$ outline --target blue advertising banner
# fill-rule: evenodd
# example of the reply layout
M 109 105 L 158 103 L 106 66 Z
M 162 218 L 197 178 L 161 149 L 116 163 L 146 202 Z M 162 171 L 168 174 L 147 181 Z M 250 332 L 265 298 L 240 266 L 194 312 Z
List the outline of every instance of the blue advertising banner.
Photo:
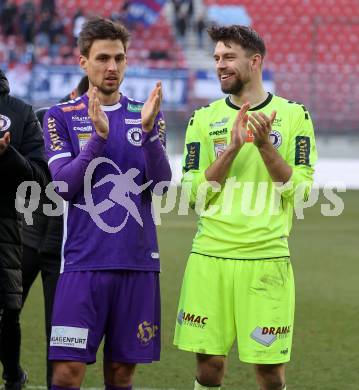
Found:
M 155 23 L 158 18 L 163 5 L 165 4 L 166 0 L 132 0 L 129 5 L 127 19 L 130 24 L 134 24 L 139 23 L 145 26 L 149 26 Z
M 31 70 L 24 68 L 17 68 L 5 70 L 7 76 L 11 87 L 11 93 L 35 105 L 47 105 L 56 103 L 74 89 L 83 75 L 78 66 L 53 66 L 37 65 Z M 144 102 L 155 85 L 157 81 L 161 81 L 163 86 L 163 109 L 182 109 L 187 102 L 188 96 L 189 71 L 181 69 L 163 69 L 133 68 L 126 70 L 125 78 L 120 88 L 121 92 L 127 96 Z

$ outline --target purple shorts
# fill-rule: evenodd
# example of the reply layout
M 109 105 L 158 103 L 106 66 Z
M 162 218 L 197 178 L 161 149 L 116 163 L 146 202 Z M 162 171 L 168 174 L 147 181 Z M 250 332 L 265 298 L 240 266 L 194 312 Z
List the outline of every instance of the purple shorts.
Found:
M 159 276 L 157 272 L 122 270 L 116 270 L 102 271 L 83 271 L 69 272 L 61 274 L 57 284 L 52 321 L 52 327 L 49 354 L 49 360 L 64 361 L 77 361 L 91 363 L 96 362 L 96 353 L 103 337 L 105 335 L 104 354 L 104 359 L 108 361 L 130 363 L 147 363 L 160 359 L 160 297 Z

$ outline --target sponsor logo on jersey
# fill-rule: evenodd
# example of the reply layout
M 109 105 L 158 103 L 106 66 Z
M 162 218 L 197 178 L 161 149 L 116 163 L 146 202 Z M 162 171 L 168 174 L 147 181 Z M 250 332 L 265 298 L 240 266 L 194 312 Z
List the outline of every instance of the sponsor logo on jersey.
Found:
M 271 141 L 274 147 L 278 149 L 281 144 L 282 144 L 282 137 L 279 131 L 273 130 L 272 130 L 269 135 Z
M 53 326 L 52 328 L 50 342 L 50 346 L 66 347 L 73 348 L 86 349 L 88 336 L 88 328 L 71 327 L 63 326 Z
M 227 140 L 228 139 L 224 138 L 213 139 L 214 145 L 214 149 L 216 157 L 217 158 L 224 152 L 227 147 Z
M 227 134 L 228 130 L 227 128 L 223 128 L 223 129 L 212 131 L 208 134 L 211 136 L 218 136 L 222 135 Z
M 80 104 L 73 106 L 60 107 L 63 112 L 67 112 L 78 111 L 83 109 L 87 107 L 86 106 L 82 101 Z
M 8 130 L 11 124 L 11 121 L 9 117 L 0 114 L 0 131 L 4 132 Z
M 76 122 L 87 123 L 91 123 L 91 119 L 87 116 L 84 116 L 72 115 L 72 118 L 71 116 L 72 121 Z
M 78 134 L 79 145 L 80 151 L 82 151 L 90 139 L 92 134 L 90 133 L 82 133 Z
M 210 128 L 221 127 L 225 125 L 229 120 L 229 117 L 225 117 L 221 120 L 216 122 L 210 123 Z
M 279 338 L 286 338 L 291 331 L 290 326 L 274 327 L 263 327 L 257 326 L 250 335 L 252 339 L 263 345 L 268 347 L 272 344 Z
M 73 127 L 74 132 L 75 131 L 86 132 L 92 132 L 93 128 L 92 129 L 92 125 L 89 125 L 85 126 L 79 126 L 81 127 L 77 126 Z
M 158 329 L 159 329 L 158 325 L 156 325 L 149 321 L 144 321 L 138 325 L 137 337 L 141 343 L 142 344 L 147 346 L 150 342 L 152 340 L 156 337 Z
M 277 127 L 281 127 L 282 123 L 282 119 L 277 117 L 274 119 L 273 125 Z
M 162 144 L 163 145 L 165 144 L 165 140 L 166 126 L 165 120 L 163 118 L 158 121 L 158 127 L 159 137 Z
M 141 112 L 143 105 L 144 104 L 134 104 L 128 103 L 127 106 L 127 110 L 131 112 Z
M 207 323 L 208 319 L 208 317 L 190 313 L 186 312 L 182 309 L 181 309 L 178 314 L 177 318 L 177 322 L 180 326 L 184 325 L 185 326 L 190 326 L 199 328 L 204 329 Z
M 159 253 L 157 252 L 152 252 L 151 254 L 151 258 L 155 259 L 159 259 Z
M 125 124 L 136 125 L 142 124 L 141 123 L 141 118 L 125 118 Z
M 184 171 L 186 172 L 193 169 L 199 169 L 200 149 L 200 143 L 198 142 L 191 142 L 193 143 L 186 144 L 187 152 L 186 158 L 185 161 Z
M 254 136 L 252 130 L 248 129 L 247 130 L 247 135 L 245 143 L 246 142 L 253 143 L 254 141 Z
M 56 128 L 56 122 L 54 118 L 50 117 L 49 117 L 47 121 L 48 132 L 49 134 L 51 143 L 50 148 L 53 151 L 60 151 L 62 150 L 64 145 L 63 141 L 61 141 Z
M 305 165 L 310 166 L 309 155 L 310 157 L 310 138 L 306 136 L 297 136 L 296 138 L 295 159 L 295 165 Z
M 142 129 L 137 127 L 133 127 L 135 128 L 130 128 L 127 132 L 127 139 L 132 145 L 137 146 L 141 146 L 142 138 Z

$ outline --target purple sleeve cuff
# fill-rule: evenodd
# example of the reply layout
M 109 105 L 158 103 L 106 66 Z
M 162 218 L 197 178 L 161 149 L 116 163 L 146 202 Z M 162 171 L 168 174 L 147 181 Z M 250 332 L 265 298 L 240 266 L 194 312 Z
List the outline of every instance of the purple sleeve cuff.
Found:
M 165 150 L 160 141 L 158 132 L 153 129 L 150 133 L 143 132 L 142 145 L 143 150 L 145 159 L 145 165 L 146 175 L 147 179 L 152 181 L 151 189 L 157 194 L 162 195 L 169 185 L 171 180 L 172 175 L 171 170 L 167 156 Z M 164 183 L 162 185 L 155 186 L 160 183 Z
M 76 158 L 70 160 L 67 158 L 60 158 L 50 163 L 49 168 L 54 181 L 65 181 L 68 185 L 68 192 L 58 192 L 65 200 L 70 200 L 80 191 L 83 186 L 84 179 L 86 170 L 89 164 L 93 159 L 101 156 L 107 141 L 94 132 L 86 145 Z

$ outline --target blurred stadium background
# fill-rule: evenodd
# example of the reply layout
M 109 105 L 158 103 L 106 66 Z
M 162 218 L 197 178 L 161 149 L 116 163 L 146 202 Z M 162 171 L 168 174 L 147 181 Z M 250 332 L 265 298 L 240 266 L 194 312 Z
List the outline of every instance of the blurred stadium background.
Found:
M 319 157 L 315 181 L 322 187 L 329 182 L 338 182 L 351 191 L 341 194 L 345 205 L 344 212 L 338 218 L 322 217 L 319 204 L 306 211 L 304 221 L 296 221 L 292 243 L 293 256 L 297 273 L 298 309 L 294 356 L 288 375 L 289 389 L 358 390 L 356 345 L 359 341 L 359 320 L 357 276 L 359 272 L 358 239 L 359 227 L 358 194 L 359 182 L 359 0 L 102 0 L 0 0 L 0 65 L 9 78 L 12 93 L 31 103 L 35 108 L 55 103 L 72 90 L 82 75 L 77 63 L 76 38 L 84 20 L 91 15 L 100 15 L 124 22 L 132 32 L 132 41 L 128 53 L 129 65 L 122 91 L 131 98 L 145 99 L 156 80 L 162 80 L 164 88 L 164 110 L 167 122 L 168 148 L 176 183 L 180 177 L 180 160 L 187 121 L 194 109 L 222 96 L 214 70 L 213 49 L 204 29 L 212 23 L 252 25 L 263 37 L 268 49 L 264 72 L 265 88 L 286 98 L 305 104 L 311 113 L 316 129 Z M 136 383 L 140 388 L 192 389 L 194 357 L 173 349 L 171 342 L 181 277 L 195 228 L 195 216 L 178 217 L 175 212 L 166 216 L 159 230 L 162 253 L 163 328 L 163 357 L 160 363 L 140 368 Z M 23 312 L 23 364 L 30 374 L 30 387 L 44 386 L 44 341 L 40 284 L 38 282 Z M 234 351 L 225 389 L 256 389 L 251 369 L 238 364 Z M 102 387 L 100 364 L 90 368 L 86 387 Z

